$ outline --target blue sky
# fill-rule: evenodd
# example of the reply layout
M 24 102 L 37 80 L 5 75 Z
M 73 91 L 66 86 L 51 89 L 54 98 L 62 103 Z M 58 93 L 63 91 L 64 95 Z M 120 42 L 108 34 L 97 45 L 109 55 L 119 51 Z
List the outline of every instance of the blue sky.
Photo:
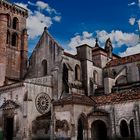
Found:
M 103 47 L 105 42 L 108 37 L 110 37 L 112 41 L 114 49 L 114 53 L 118 54 L 122 56 L 130 55 L 134 53 L 140 52 L 140 46 L 138 43 L 138 22 L 140 26 L 140 0 L 32 0 L 28 1 L 22 0 L 16 0 L 12 2 L 14 2 L 21 6 L 23 6 L 29 10 L 29 17 L 27 21 L 27 25 L 29 37 L 29 49 L 30 53 L 35 46 L 40 36 L 43 31 L 44 26 L 47 26 L 49 31 L 52 35 L 59 43 L 61 46 L 71 53 L 75 54 L 75 47 L 82 44 L 86 43 L 94 47 L 96 37 L 98 38 L 100 46 Z

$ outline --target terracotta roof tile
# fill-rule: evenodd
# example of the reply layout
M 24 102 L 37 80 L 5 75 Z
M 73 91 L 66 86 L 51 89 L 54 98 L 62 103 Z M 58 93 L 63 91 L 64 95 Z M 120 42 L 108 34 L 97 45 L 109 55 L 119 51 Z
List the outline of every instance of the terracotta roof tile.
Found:
M 98 105 L 113 104 L 124 102 L 139 100 L 140 98 L 140 90 L 133 90 L 129 89 L 129 90 L 122 93 L 113 93 L 106 95 L 95 96 L 91 96 L 91 97 L 97 104 Z
M 110 67 L 124 64 L 128 63 L 137 62 L 135 61 L 140 61 L 140 54 L 136 54 L 134 55 L 128 56 L 116 59 L 112 60 L 111 61 L 107 63 L 106 67 Z

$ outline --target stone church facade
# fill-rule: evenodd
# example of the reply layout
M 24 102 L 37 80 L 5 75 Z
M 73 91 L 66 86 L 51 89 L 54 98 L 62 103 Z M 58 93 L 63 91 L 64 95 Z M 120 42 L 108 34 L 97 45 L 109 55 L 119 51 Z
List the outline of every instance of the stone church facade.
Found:
M 105 46 L 104 50 L 100 47 L 97 40 L 94 48 L 86 44 L 77 47 L 77 54 L 73 55 L 65 52 L 64 50 L 50 34 L 45 26 L 44 30 L 39 41 L 33 51 L 29 59 L 28 58 L 28 44 L 27 42 L 28 36 L 26 28 L 26 20 L 28 16 L 28 11 L 23 8 L 5 1 L 0 0 L 0 5 L 0 127 L 2 128 L 4 137 L 5 140 L 38 140 L 49 139 L 92 140 L 105 140 L 118 138 L 127 139 L 140 139 L 140 54 L 124 57 L 122 58 L 112 53 L 113 49 L 110 38 L 106 40 Z

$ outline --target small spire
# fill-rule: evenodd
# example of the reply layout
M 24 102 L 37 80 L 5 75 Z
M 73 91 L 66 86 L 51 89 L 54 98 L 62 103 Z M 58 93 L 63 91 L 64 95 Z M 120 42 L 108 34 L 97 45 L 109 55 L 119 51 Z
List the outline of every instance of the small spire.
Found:
M 96 38 L 95 43 L 96 41 L 95 46 L 95 47 L 99 47 L 98 40 L 98 38 Z
M 96 38 L 96 43 L 98 43 L 98 38 Z
M 47 31 L 47 27 L 44 27 L 44 31 Z

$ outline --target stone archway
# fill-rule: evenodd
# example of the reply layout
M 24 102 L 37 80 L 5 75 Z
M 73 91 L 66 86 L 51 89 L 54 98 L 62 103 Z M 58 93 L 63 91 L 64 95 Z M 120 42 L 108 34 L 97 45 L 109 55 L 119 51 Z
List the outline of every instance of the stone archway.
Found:
M 83 112 L 80 116 L 79 120 L 78 118 L 77 129 L 77 140 L 83 140 L 87 139 L 87 135 L 86 132 L 87 134 L 88 124 L 87 119 L 85 114 Z
M 7 140 L 13 140 L 13 137 L 15 137 L 18 129 L 17 130 L 18 123 L 16 127 L 15 122 L 16 124 L 15 117 L 15 113 L 16 109 L 20 106 L 18 104 L 11 100 L 6 100 L 2 105 L 0 108 L 1 110 L 2 108 L 3 115 L 3 119 L 4 123 L 3 121 L 4 138 Z
M 107 128 L 106 124 L 102 121 L 101 120 L 97 120 L 93 122 L 91 128 L 92 126 L 91 130 L 92 132 L 91 131 L 92 135 L 92 140 L 107 140 Z

